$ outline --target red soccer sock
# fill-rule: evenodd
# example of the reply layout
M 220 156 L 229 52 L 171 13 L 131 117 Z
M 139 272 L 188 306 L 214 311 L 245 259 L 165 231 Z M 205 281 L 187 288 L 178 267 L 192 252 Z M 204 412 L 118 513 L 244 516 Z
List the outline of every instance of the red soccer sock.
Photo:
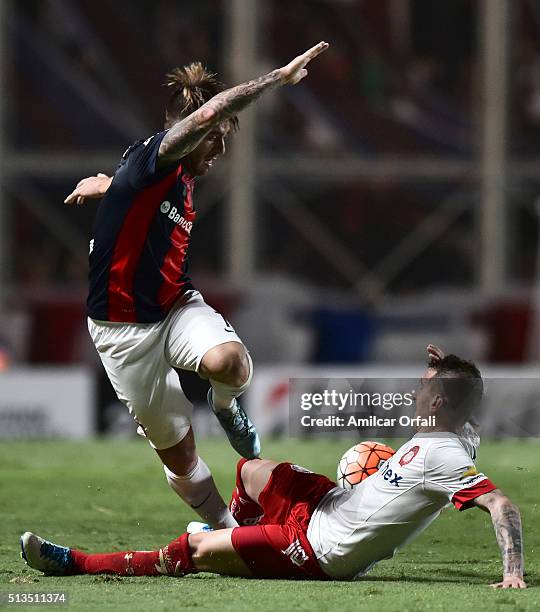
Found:
M 238 461 L 237 467 L 236 486 L 233 491 L 229 507 L 231 513 L 240 526 L 246 526 L 258 524 L 261 520 L 264 514 L 262 507 L 252 499 L 250 498 L 245 489 L 241 476 L 242 466 L 250 460 L 243 458 Z
M 156 576 L 160 575 L 179 576 L 196 571 L 192 560 L 187 533 L 157 551 L 126 551 L 114 553 L 96 554 L 87 554 L 72 548 L 71 553 L 74 565 L 74 573 L 87 574 L 114 574 L 124 576 Z

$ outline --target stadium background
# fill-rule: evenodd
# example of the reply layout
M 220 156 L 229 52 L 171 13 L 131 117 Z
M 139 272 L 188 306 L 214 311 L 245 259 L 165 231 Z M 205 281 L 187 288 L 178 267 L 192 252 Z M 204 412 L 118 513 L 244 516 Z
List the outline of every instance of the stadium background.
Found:
M 331 49 L 316 62 L 304 84 L 272 92 L 241 116 L 242 128 L 231 143 L 231 151 L 197 187 L 198 220 L 190 257 L 194 284 L 233 323 L 251 351 L 260 374 L 267 364 L 413 364 L 421 362 L 428 341 L 488 365 L 537 363 L 535 289 L 538 264 L 538 146 L 540 142 L 540 61 L 538 51 L 540 3 L 530 0 L 455 0 L 315 1 L 265 2 L 204 0 L 196 3 L 140 1 L 4 0 L 1 4 L 1 91 L 0 342 L 4 370 L 77 367 L 97 395 L 88 398 L 96 430 L 126 429 L 114 397 L 86 331 L 85 309 L 88 239 L 96 202 L 70 209 L 61 202 L 81 177 L 100 171 L 111 173 L 127 144 L 161 129 L 165 99 L 164 74 L 173 66 L 200 59 L 229 83 L 237 83 L 278 66 L 320 38 L 331 41 Z M 0 414 L 4 436 L 18 435 L 30 426 L 45 435 L 51 429 L 32 407 L 27 417 L 10 402 Z M 186 387 L 201 386 L 190 376 Z
M 534 419 L 538 430 L 539 328 L 537 284 L 540 271 L 538 178 L 540 133 L 540 1 L 531 0 L 200 0 L 191 3 L 171 0 L 0 0 L 0 430 L 4 491 L 11 492 L 9 467 L 19 463 L 44 486 L 34 472 L 58 461 L 91 461 L 93 450 L 136 463 L 139 457 L 126 451 L 138 442 L 117 442 L 119 437 L 134 436 L 134 425 L 114 396 L 86 332 L 85 310 L 88 240 L 96 203 L 70 208 L 62 202 L 80 178 L 100 171 L 110 174 L 129 143 L 161 130 L 165 98 L 164 74 L 173 66 L 199 59 L 233 85 L 281 65 L 319 40 L 328 40 L 332 48 L 315 62 L 303 84 L 274 91 L 240 116 L 241 130 L 231 141 L 229 153 L 195 189 L 198 218 L 189 258 L 195 286 L 233 323 L 254 357 L 256 375 L 246 406 L 254 415 L 267 414 L 272 402 L 282 411 L 289 377 L 319 376 L 342 371 L 351 376 L 376 365 L 378 375 L 419 370 L 428 341 L 477 361 L 499 378 L 525 377 L 522 431 Z M 182 380 L 197 404 L 196 425 L 201 435 L 216 433 L 203 404 L 204 386 L 190 375 Z M 316 460 L 319 441 L 301 447 L 300 460 Z M 178 510 L 157 472 L 149 481 Z M 49 447 L 45 439 L 59 435 L 81 441 Z M 153 457 L 140 447 L 143 472 Z M 497 438 L 513 432 L 503 426 L 490 430 Z M 233 457 L 219 441 L 220 455 L 232 465 Z M 96 433 L 113 437 L 111 441 L 91 442 Z M 324 469 L 337 463 L 337 444 Z M 297 448 L 285 440 L 275 453 Z M 78 489 L 65 474 L 68 493 Z M 518 469 L 530 470 L 517 456 Z M 532 458 L 539 448 L 530 440 Z M 206 446 L 210 465 L 213 446 Z M 27 457 L 39 457 L 39 467 Z

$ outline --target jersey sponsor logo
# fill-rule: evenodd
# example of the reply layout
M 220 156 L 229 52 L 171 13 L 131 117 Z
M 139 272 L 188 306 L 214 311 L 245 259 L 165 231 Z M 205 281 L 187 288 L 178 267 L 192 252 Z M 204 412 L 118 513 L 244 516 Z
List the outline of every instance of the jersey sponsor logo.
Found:
M 378 464 L 377 469 L 379 471 L 383 471 L 387 468 L 389 464 L 389 460 L 387 459 L 388 460 L 381 459 Z
M 486 477 L 482 474 L 477 474 L 471 477 L 469 477 L 469 480 L 465 483 L 462 485 L 466 488 L 470 488 L 472 484 L 473 485 L 476 485 L 477 482 L 482 480 Z
M 391 484 L 399 488 L 399 482 L 404 478 L 398 475 L 395 471 L 388 467 L 387 467 L 381 472 L 377 472 L 382 475 L 383 478 Z
M 164 214 L 175 223 L 181 227 L 189 234 L 191 233 L 192 225 L 193 225 L 192 221 L 188 221 L 180 214 L 175 206 L 171 206 L 171 204 L 167 199 L 161 203 L 160 207 L 160 211 Z
M 399 459 L 399 463 L 402 467 L 406 465 L 412 461 L 417 454 L 419 452 L 420 448 L 419 446 L 414 446 L 414 447 L 410 449 Z
M 301 545 L 298 539 L 294 540 L 287 548 L 281 551 L 285 556 L 289 557 L 292 563 L 298 566 L 303 565 L 309 558 L 307 554 Z
M 91 254 L 92 253 L 94 249 L 95 239 L 91 239 L 89 243 L 89 254 Z
M 471 466 L 460 476 L 460 480 L 462 480 L 465 478 L 478 475 L 478 472 L 475 466 Z

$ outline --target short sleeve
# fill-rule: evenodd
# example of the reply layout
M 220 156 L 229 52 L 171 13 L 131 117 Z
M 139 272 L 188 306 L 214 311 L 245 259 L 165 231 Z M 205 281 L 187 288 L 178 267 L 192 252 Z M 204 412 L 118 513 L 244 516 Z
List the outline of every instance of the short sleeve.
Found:
M 494 490 L 496 486 L 482 473 L 478 472 L 473 460 L 460 443 L 453 440 L 449 440 L 432 445 L 427 451 L 425 463 L 424 485 L 427 490 L 433 493 L 444 497 L 461 511 L 473 506 L 473 500 L 479 496 Z
M 159 180 L 169 172 L 172 168 L 167 168 L 158 170 L 157 165 L 159 150 L 162 140 L 167 132 L 163 131 L 135 144 L 127 150 L 124 156 L 125 169 L 130 185 L 136 189 L 148 186 Z

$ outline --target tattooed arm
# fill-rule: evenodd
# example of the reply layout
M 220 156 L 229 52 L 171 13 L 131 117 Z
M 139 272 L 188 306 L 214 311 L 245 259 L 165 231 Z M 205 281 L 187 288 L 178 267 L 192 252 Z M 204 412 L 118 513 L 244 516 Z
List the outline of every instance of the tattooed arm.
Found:
M 526 584 L 523 579 L 524 566 L 521 519 L 519 509 L 499 490 L 497 489 L 489 493 L 480 496 L 474 500 L 475 505 L 490 513 L 501 553 L 503 564 L 503 581 L 490 585 L 496 588 L 526 588 Z
M 164 137 L 160 146 L 158 161 L 159 165 L 165 165 L 180 159 L 188 154 L 198 145 L 208 132 L 220 123 L 235 115 L 258 98 L 261 94 L 280 85 L 297 83 L 307 75 L 306 65 L 313 59 L 328 48 L 328 43 L 321 42 L 294 59 L 287 65 L 273 71 L 266 75 L 226 90 L 218 94 L 187 117 L 173 125 Z

